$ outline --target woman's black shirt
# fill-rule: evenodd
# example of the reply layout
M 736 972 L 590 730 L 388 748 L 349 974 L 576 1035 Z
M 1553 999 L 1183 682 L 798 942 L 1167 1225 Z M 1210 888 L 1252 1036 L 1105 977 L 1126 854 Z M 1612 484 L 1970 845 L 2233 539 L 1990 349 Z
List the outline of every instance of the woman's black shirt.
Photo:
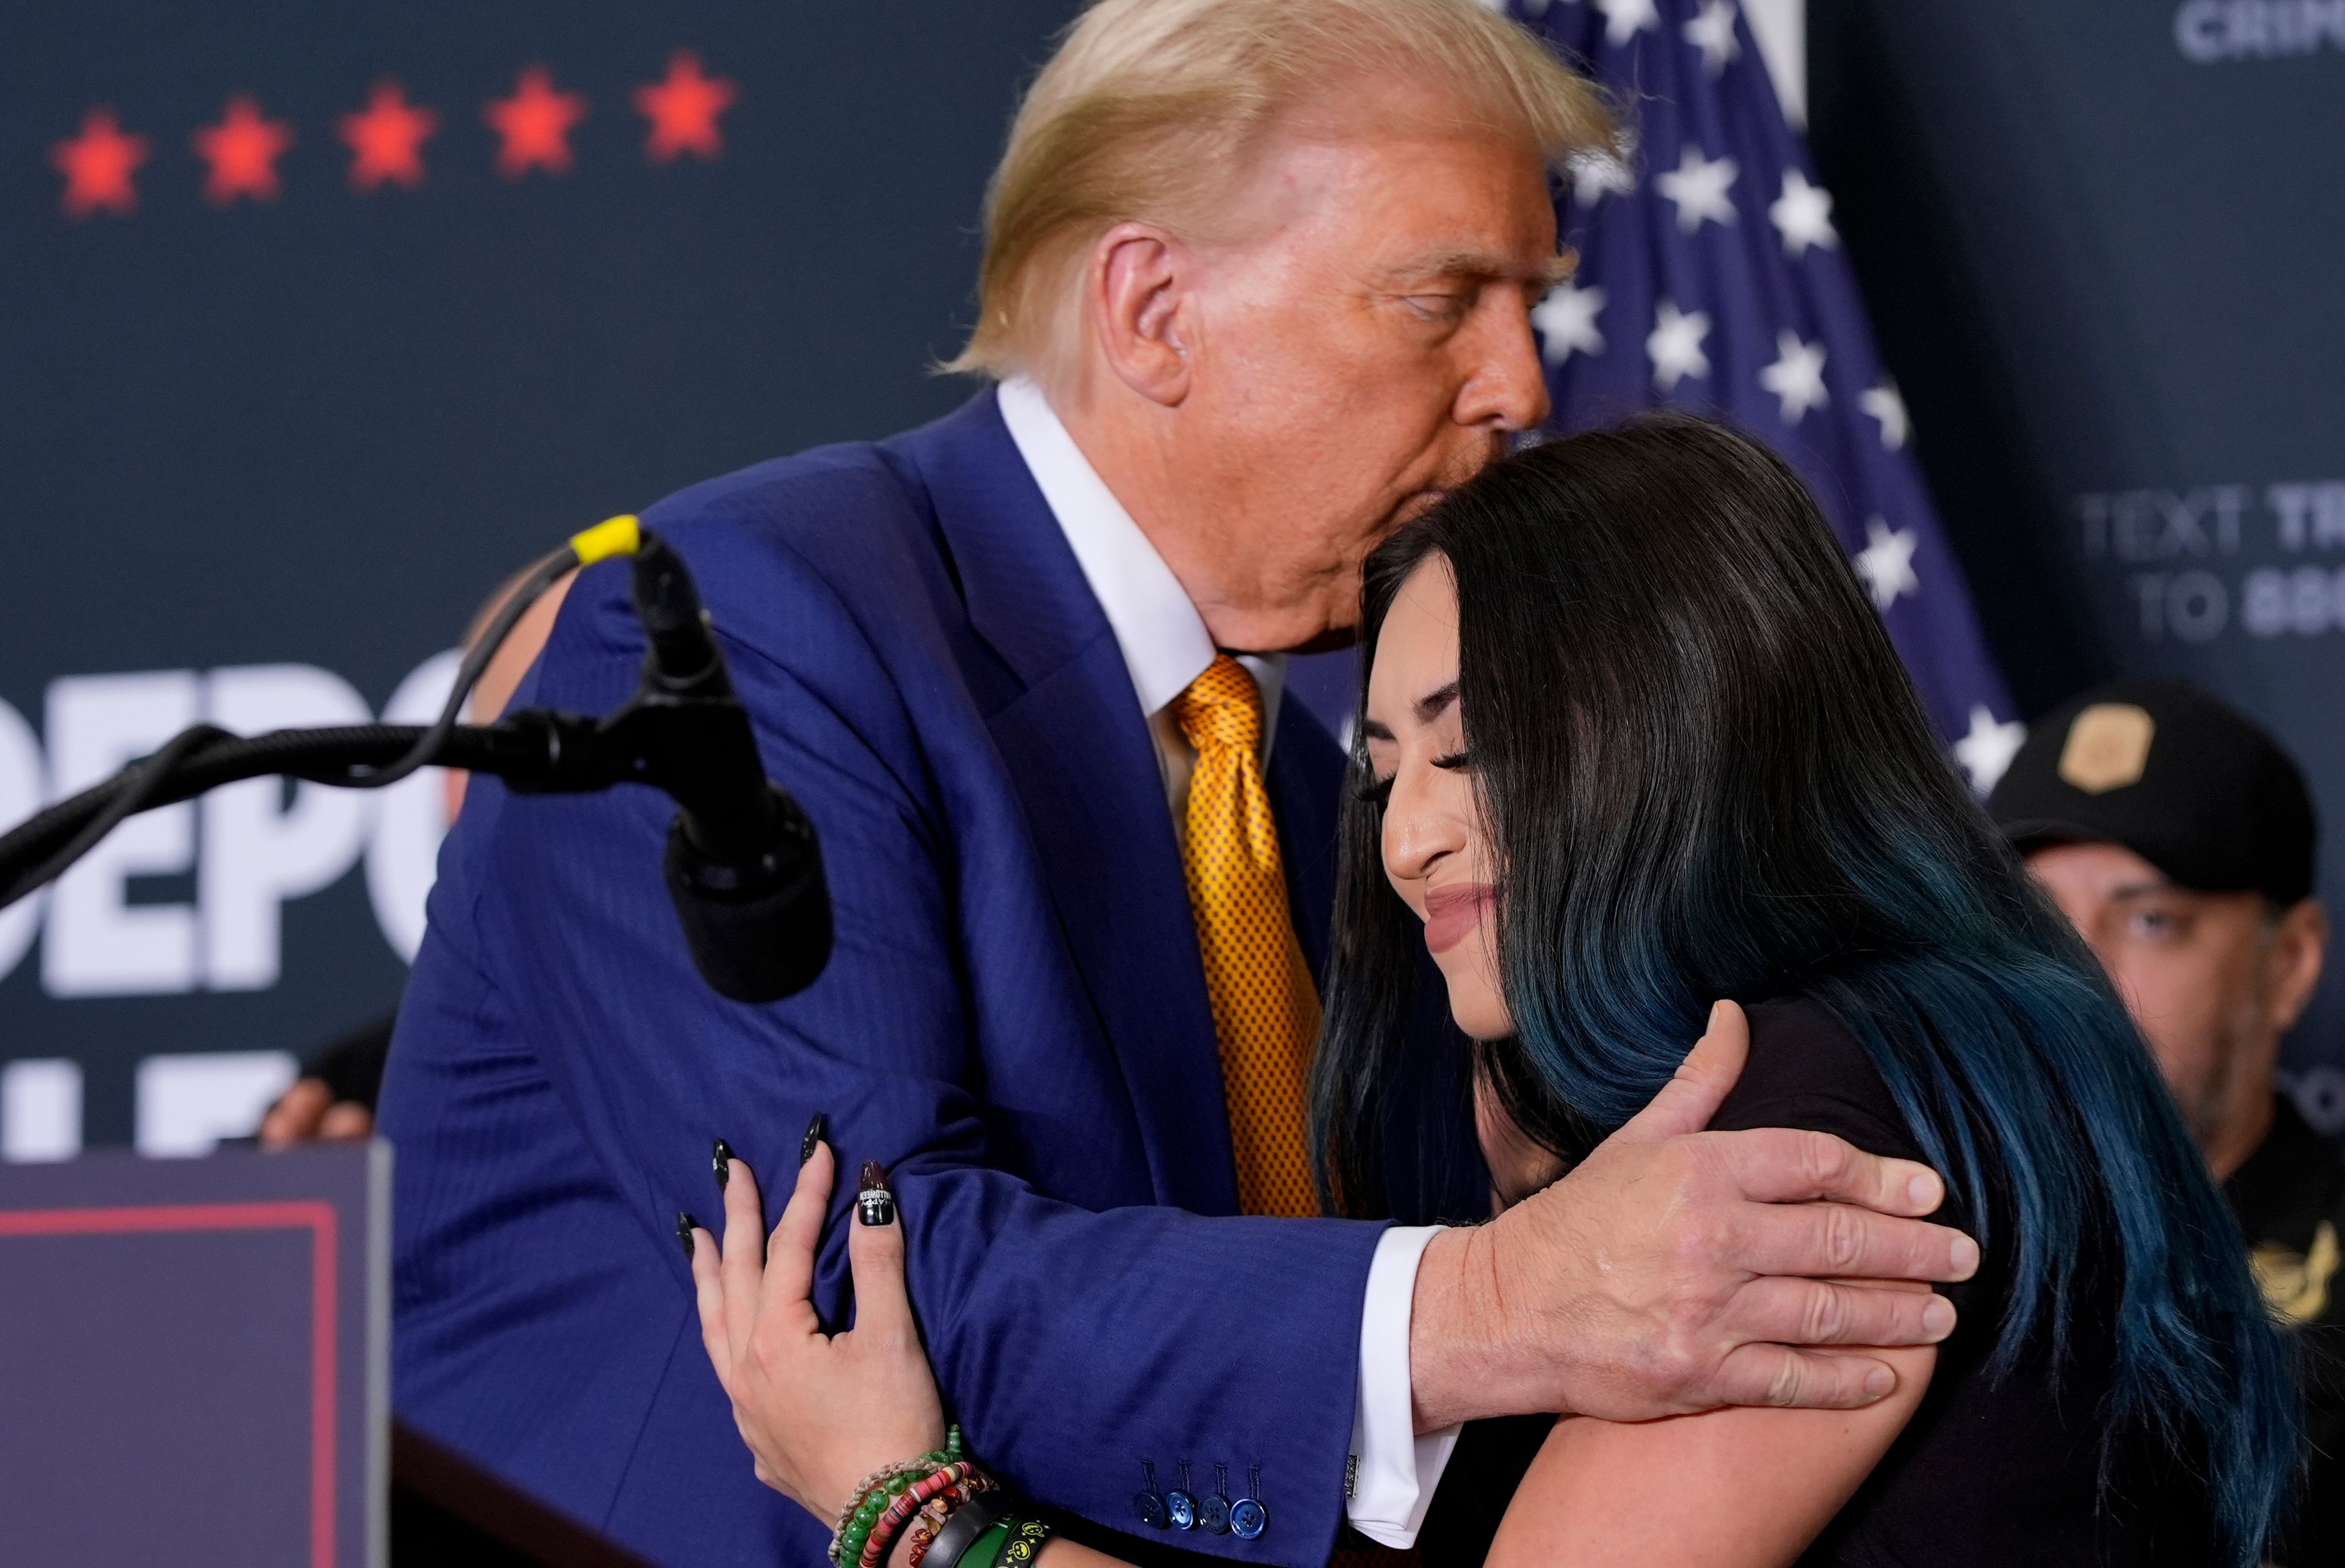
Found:
M 1977 1277 L 1941 1290 L 1959 1309 L 1958 1329 L 1941 1348 L 1929 1391 L 1906 1428 L 1846 1507 L 1801 1559 L 1802 1568 L 1995 1564 L 2206 1564 L 2212 1561 L 2204 1489 L 2169 1452 L 2139 1437 L 2114 1440 L 2104 1487 L 2104 1410 L 2113 1384 L 2114 1271 L 2088 1256 L 2076 1277 L 2068 1346 L 2057 1367 L 2039 1342 L 1998 1379 L 1986 1369 L 2011 1288 L 2007 1223 L 1996 1226 Z M 1872 1153 L 1923 1161 L 1925 1157 L 1863 1046 L 1830 1010 L 1799 996 L 1751 1007 L 1751 1050 L 1744 1073 L 1711 1125 L 1715 1130 L 1787 1127 L 1831 1132 Z M 1418 1541 L 1427 1568 L 1478 1562 L 1552 1419 L 1538 1417 L 1472 1423 L 1455 1450 Z M 1953 1195 L 1936 1219 L 1977 1233 L 1963 1202 Z M 1656 1539 L 1665 1537 L 1670 1521 L 1655 1519 Z

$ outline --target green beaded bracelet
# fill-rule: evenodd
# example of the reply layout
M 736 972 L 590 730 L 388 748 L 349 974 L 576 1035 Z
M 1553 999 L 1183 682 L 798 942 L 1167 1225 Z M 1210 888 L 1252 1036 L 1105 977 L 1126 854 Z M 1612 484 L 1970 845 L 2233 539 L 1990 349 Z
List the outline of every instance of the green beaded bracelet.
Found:
M 837 1534 L 834 1563 L 844 1567 L 858 1561 L 870 1532 L 889 1502 L 937 1471 L 963 1459 L 963 1439 L 958 1422 L 949 1426 L 945 1449 L 927 1452 L 901 1466 L 892 1467 L 892 1472 L 867 1490 L 858 1504 L 845 1515 Z

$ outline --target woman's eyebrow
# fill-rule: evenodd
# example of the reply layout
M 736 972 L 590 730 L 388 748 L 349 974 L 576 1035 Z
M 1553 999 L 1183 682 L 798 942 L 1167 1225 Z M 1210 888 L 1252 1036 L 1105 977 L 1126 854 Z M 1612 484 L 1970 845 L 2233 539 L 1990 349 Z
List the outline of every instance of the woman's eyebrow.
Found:
M 1388 742 L 1396 740 L 1392 731 L 1383 723 L 1373 718 L 1363 720 L 1359 733 L 1364 739 Z
M 1420 723 L 1432 723 L 1457 702 L 1458 694 L 1458 683 L 1453 680 L 1416 701 L 1414 706 L 1415 714 Z

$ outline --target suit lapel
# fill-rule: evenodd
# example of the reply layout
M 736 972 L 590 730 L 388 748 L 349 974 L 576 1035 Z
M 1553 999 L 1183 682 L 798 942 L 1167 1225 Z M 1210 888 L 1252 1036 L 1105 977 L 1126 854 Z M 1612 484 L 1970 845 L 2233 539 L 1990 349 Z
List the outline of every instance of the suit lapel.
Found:
M 1152 740 L 1112 632 L 1009 435 L 990 390 L 950 417 L 891 444 L 917 469 L 933 504 L 974 632 L 1005 664 L 1011 679 L 980 682 L 990 729 L 1017 792 L 1068 945 L 1127 1082 L 1156 1189 L 1165 1202 L 1203 1213 L 1233 1213 L 1237 1200 L 1215 1037 L 1180 861 Z

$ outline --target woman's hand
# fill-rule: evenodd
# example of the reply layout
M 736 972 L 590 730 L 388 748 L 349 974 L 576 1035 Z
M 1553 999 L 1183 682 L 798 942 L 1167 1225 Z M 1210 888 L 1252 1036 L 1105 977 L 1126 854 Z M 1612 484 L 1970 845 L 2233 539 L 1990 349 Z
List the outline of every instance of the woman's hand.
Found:
M 880 1467 L 942 1448 L 947 1434 L 941 1402 L 909 1306 L 905 1286 L 903 1229 L 888 1200 L 885 1224 L 866 1223 L 860 1204 L 848 1244 L 857 1307 L 853 1330 L 826 1336 L 810 1299 L 817 1242 L 834 1179 L 835 1155 L 827 1142 L 816 1142 L 768 1245 L 765 1245 L 758 1187 L 747 1166 L 735 1158 L 725 1187 L 726 1239 L 721 1249 L 706 1229 L 692 1229 L 694 1271 L 705 1347 L 733 1407 L 737 1428 L 755 1458 L 756 1478 L 797 1502 L 827 1526 L 851 1501 L 849 1489 Z

